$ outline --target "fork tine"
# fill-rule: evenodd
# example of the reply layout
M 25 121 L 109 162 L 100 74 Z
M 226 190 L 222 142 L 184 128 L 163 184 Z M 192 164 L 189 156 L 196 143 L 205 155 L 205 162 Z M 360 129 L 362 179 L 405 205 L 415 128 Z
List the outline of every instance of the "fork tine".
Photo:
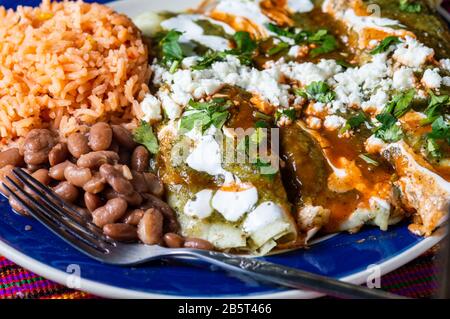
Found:
M 13 198 L 26 208 L 29 213 L 51 230 L 64 239 L 73 245 L 80 246 L 81 242 L 85 243 L 84 248 L 87 246 L 91 247 L 90 253 L 93 249 L 98 252 L 105 253 L 109 251 L 104 245 L 104 243 L 96 239 L 91 236 L 87 236 L 85 232 L 74 226 L 58 216 L 50 207 L 43 205 L 39 201 L 19 187 L 19 185 L 9 177 L 6 178 L 8 182 L 17 189 L 17 193 L 21 195 L 21 197 L 12 191 L 9 185 L 3 184 Z
M 86 218 L 78 213 L 72 206 L 64 201 L 52 191 L 45 186 L 30 175 L 21 169 L 15 168 L 13 171 L 14 175 L 25 185 L 36 194 L 49 206 L 59 214 L 62 218 L 67 219 L 74 223 L 83 231 L 89 235 L 95 237 L 100 240 L 102 240 L 110 244 L 115 244 L 115 241 L 105 236 L 102 230 L 92 223 Z M 61 206 L 56 205 L 52 200 L 58 202 Z

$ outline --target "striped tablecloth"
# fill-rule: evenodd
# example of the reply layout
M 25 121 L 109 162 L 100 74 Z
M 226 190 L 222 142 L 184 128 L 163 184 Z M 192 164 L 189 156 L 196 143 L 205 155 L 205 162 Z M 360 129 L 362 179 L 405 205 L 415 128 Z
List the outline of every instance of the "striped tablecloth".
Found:
M 96 297 L 86 293 L 70 289 L 46 279 L 23 268 L 0 256 L 0 299 L 9 298 L 54 299 L 90 299 Z M 434 262 L 436 258 L 437 246 L 414 261 L 395 271 L 381 278 L 381 283 L 382 289 L 401 295 L 413 298 L 431 298 L 438 288 L 438 268 Z

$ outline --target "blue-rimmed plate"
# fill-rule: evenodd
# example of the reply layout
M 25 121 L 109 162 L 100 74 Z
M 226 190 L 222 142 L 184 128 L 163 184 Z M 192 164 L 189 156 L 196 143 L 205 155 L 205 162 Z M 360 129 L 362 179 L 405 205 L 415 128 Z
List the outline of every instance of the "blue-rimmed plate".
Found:
M 14 214 L 3 197 L 0 201 L 0 254 L 30 270 L 56 282 L 86 291 L 100 296 L 118 298 L 210 297 L 219 298 L 310 298 L 319 296 L 314 293 L 286 289 L 263 284 L 222 271 L 200 262 L 194 265 L 171 261 L 154 262 L 144 266 L 129 268 L 116 267 L 102 264 L 83 255 L 49 232 L 37 222 Z M 319 241 L 306 250 L 299 250 L 264 258 L 270 261 L 359 284 L 363 283 L 375 276 L 380 276 L 397 268 L 417 257 L 440 241 L 444 234 L 444 229 L 439 229 L 433 236 L 426 238 L 416 236 L 409 232 L 406 224 L 391 227 L 387 233 L 370 227 L 356 234 L 339 234 Z M 147 10 L 171 10 L 178 11 L 195 5 L 200 0 L 165 0 L 164 2 L 155 0 L 124 0 L 110 4 L 118 10 L 132 16 Z M 17 1 L 1 1 L 0 4 L 12 7 L 17 5 Z M 20 2 L 29 5 L 38 5 L 38 0 L 24 0 Z

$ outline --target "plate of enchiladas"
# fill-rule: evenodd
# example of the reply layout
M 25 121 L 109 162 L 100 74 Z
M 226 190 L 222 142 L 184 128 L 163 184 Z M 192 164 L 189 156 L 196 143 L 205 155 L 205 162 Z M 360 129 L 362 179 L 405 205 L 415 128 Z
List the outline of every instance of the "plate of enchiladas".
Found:
M 256 258 L 362 285 L 395 269 L 417 257 L 444 239 L 450 196 L 450 29 L 438 12 L 440 1 L 422 0 L 269 0 L 63 1 L 42 0 L 0 6 L 0 193 L 0 254 L 34 272 L 65 285 L 108 298 L 315 298 L 319 294 L 277 287 L 200 262 L 166 259 L 131 268 L 107 265 L 87 257 L 46 230 L 13 197 L 6 181 L 15 180 L 13 168 L 20 167 L 53 191 L 109 237 L 120 242 L 213 250 Z M 14 186 L 27 188 L 17 180 Z

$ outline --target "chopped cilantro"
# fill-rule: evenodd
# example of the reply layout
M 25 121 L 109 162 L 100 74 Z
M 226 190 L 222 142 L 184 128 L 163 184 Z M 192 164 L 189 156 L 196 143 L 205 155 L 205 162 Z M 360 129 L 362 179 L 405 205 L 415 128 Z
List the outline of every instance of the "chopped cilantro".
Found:
M 308 85 L 303 89 L 294 90 L 296 94 L 304 97 L 309 99 L 324 103 L 328 103 L 332 102 L 335 98 L 335 92 L 331 90 L 331 89 L 327 83 L 322 81 L 316 81 Z
M 170 67 L 170 72 L 174 72 L 184 57 L 183 50 L 179 43 L 179 39 L 182 34 L 181 32 L 174 30 L 170 30 L 161 40 L 159 43 L 163 56 L 163 62 Z
M 189 101 L 187 109 L 184 113 L 181 119 L 180 124 L 180 128 L 185 129 L 188 131 L 192 130 L 195 127 L 199 127 L 201 130 L 203 132 L 213 125 L 217 128 L 222 128 L 229 116 L 228 109 L 230 105 L 228 101 L 222 98 L 217 98 L 207 102 L 197 102 L 193 100 Z
M 269 49 L 267 52 L 268 55 L 271 56 L 275 55 L 289 48 L 290 46 L 288 43 L 284 42 L 279 42 L 279 43 Z
M 345 125 L 341 128 L 340 132 L 341 134 L 344 133 L 349 130 L 354 129 L 352 130 L 359 128 L 364 122 L 368 121 L 368 119 L 366 115 L 362 112 L 360 111 L 355 115 L 351 117 L 347 120 Z
M 299 31 L 292 27 L 288 27 L 284 28 L 271 23 L 266 25 L 268 29 L 279 36 L 281 36 L 293 39 L 297 44 L 305 43 L 310 44 L 315 44 L 318 46 L 311 50 L 310 53 L 312 57 L 316 57 L 316 56 L 334 51 L 338 46 L 338 44 L 335 37 L 327 32 L 329 30 L 321 29 L 315 32 L 307 31 Z
M 210 67 L 213 63 L 221 61 L 225 59 L 227 55 L 233 55 L 237 56 L 242 64 L 247 65 L 252 65 L 252 57 L 253 53 L 257 47 L 257 43 L 251 38 L 249 32 L 240 31 L 233 34 L 233 40 L 236 47 L 233 49 L 219 52 L 210 50 L 190 69 L 197 70 L 202 70 Z
M 158 142 L 152 127 L 149 123 L 142 121 L 139 127 L 134 131 L 134 140 L 138 143 L 144 145 L 152 154 L 156 154 L 158 151 Z
M 401 42 L 399 38 L 396 36 L 389 36 L 385 38 L 384 38 L 377 47 L 374 48 L 370 53 L 373 55 L 381 53 L 387 51 L 391 45 L 397 44 Z
M 420 13 L 422 9 L 422 7 L 420 3 L 416 1 L 404 0 L 399 0 L 399 7 L 401 11 L 411 13 Z
M 291 109 L 278 109 L 276 112 L 275 116 L 275 120 L 277 121 L 283 116 L 284 116 L 291 120 L 295 120 L 296 118 L 296 110 L 293 108 L 289 108 Z
M 446 95 L 436 96 L 431 90 L 429 93 L 431 97 L 430 101 L 427 107 L 424 112 L 425 113 L 427 117 L 421 121 L 421 125 L 427 125 L 432 123 L 437 119 L 450 104 L 450 96 Z
M 377 114 L 376 118 L 382 125 L 375 129 L 375 136 L 387 142 L 397 142 L 403 137 L 403 133 L 401 127 L 397 125 L 397 118 L 389 113 L 382 113 L 378 115 Z

